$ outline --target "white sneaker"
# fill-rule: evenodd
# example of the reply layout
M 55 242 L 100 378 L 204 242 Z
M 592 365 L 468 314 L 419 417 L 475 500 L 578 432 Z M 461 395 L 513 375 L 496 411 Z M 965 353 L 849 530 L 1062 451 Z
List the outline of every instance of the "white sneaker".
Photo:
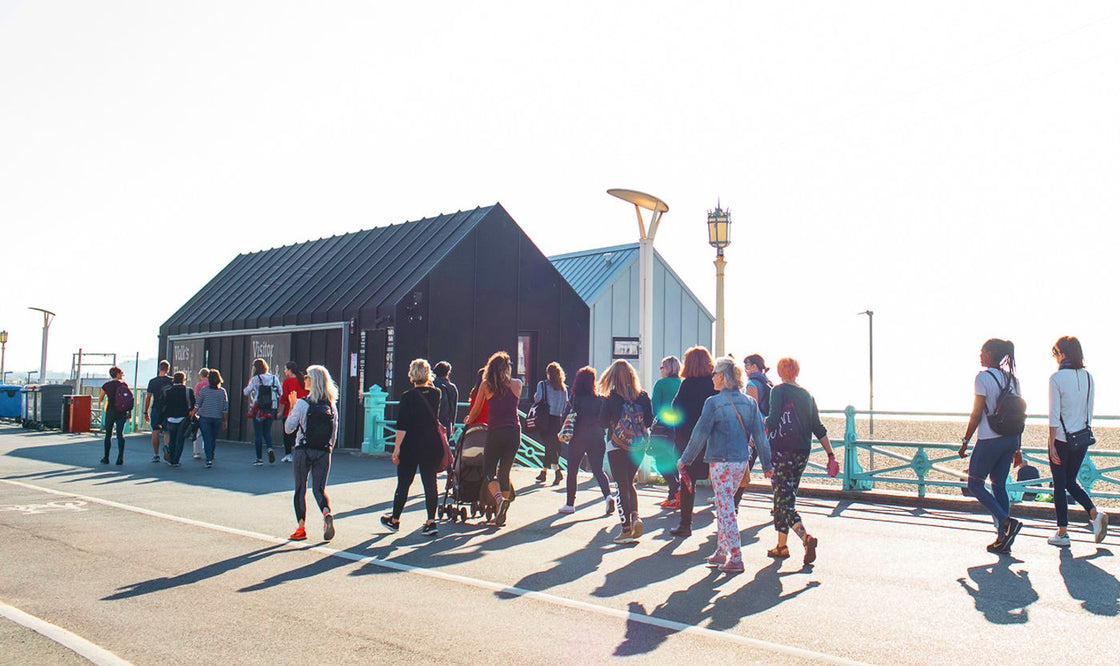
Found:
M 1048 538 L 1047 543 L 1053 546 L 1060 547 L 1068 547 L 1071 545 L 1071 541 L 1068 535 L 1063 535 L 1059 532 L 1056 531 L 1052 536 Z
M 291 454 L 286 454 L 280 461 L 286 463 L 290 463 L 294 460 L 293 459 Z
M 563 505 L 558 511 L 558 513 L 563 514 L 571 514 L 575 512 L 574 506 L 570 505 Z
M 1103 541 L 1107 534 L 1108 521 L 1108 514 L 1098 509 L 1096 518 L 1090 521 L 1090 524 L 1094 534 L 1094 539 L 1097 544 Z

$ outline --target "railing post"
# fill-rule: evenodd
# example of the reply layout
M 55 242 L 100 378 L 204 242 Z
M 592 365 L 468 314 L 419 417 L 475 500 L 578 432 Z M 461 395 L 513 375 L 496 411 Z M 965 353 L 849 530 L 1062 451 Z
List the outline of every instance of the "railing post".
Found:
M 364 397 L 365 413 L 365 423 L 362 449 L 362 453 L 385 453 L 385 413 L 388 394 L 377 385 L 373 385 Z
M 845 417 L 844 450 L 844 463 L 842 472 L 843 485 L 846 490 L 870 490 L 873 486 L 873 482 L 855 478 L 864 471 L 859 461 L 858 450 L 858 443 L 855 418 L 856 412 L 854 406 L 849 406 L 844 409 Z

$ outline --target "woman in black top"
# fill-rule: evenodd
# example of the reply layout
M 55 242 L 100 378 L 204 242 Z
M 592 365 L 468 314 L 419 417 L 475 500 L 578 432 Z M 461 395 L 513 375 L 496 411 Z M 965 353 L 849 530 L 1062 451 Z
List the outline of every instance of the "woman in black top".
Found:
M 574 512 L 578 472 L 582 459 L 587 456 L 593 475 L 599 486 L 607 505 L 606 516 L 614 513 L 614 503 L 611 498 L 609 482 L 603 468 L 605 452 L 605 431 L 600 422 L 604 399 L 596 393 L 596 373 L 593 367 L 584 367 L 577 372 L 572 388 L 573 396 L 564 417 L 574 413 L 576 419 L 572 438 L 567 447 L 566 461 L 569 472 L 567 479 L 567 503 L 559 509 L 560 513 L 569 514 Z
M 681 420 L 675 429 L 675 446 L 679 455 L 687 446 L 706 400 L 717 393 L 713 383 L 714 362 L 709 351 L 700 345 L 686 351 L 684 357 L 683 380 L 673 401 L 673 407 Z M 690 537 L 695 498 L 695 480 L 708 478 L 708 465 L 704 461 L 703 449 L 692 463 L 685 468 L 690 483 L 680 483 L 680 524 L 670 532 L 674 537 Z
M 381 523 L 395 533 L 401 525 L 399 520 L 407 499 L 409 490 L 418 470 L 424 487 L 427 519 L 421 533 L 428 536 L 436 536 L 438 532 L 435 519 L 438 499 L 437 470 L 443 456 L 443 448 L 438 429 L 438 410 L 442 393 L 432 385 L 430 364 L 422 358 L 410 362 L 409 377 L 414 387 L 402 395 L 398 409 L 396 437 L 392 460 L 398 467 L 398 483 L 394 498 L 392 513 L 381 517 Z
M 170 465 L 174 467 L 179 467 L 184 444 L 186 430 L 190 422 L 190 414 L 195 406 L 195 398 L 193 390 L 185 385 L 185 374 L 181 372 L 176 372 L 173 377 L 173 384 L 164 394 L 163 417 L 166 423 L 166 428 L 169 432 L 169 443 L 164 452 Z
M 99 463 L 109 465 L 109 454 L 111 450 L 112 435 L 115 428 L 118 445 L 118 455 L 116 461 L 116 465 L 123 465 L 123 455 L 124 445 L 123 428 L 131 412 L 114 410 L 118 388 L 127 386 L 122 380 L 123 372 L 119 367 L 113 366 L 109 372 L 111 379 L 102 386 L 99 398 L 99 405 L 108 398 L 108 403 L 102 408 L 103 420 L 103 425 L 105 429 L 104 454 Z

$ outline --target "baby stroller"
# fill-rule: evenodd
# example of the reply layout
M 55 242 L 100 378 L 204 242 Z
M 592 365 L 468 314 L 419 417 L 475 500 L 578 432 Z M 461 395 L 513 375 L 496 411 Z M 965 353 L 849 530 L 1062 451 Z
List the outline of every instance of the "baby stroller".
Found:
M 486 485 L 484 465 L 484 452 L 488 429 L 485 424 L 469 426 L 461 435 L 456 447 L 453 465 L 448 472 L 448 478 L 442 504 L 438 510 L 438 515 L 453 522 L 466 522 L 468 515 L 473 518 L 482 515 L 489 521 L 494 513 L 493 501 L 484 489 Z

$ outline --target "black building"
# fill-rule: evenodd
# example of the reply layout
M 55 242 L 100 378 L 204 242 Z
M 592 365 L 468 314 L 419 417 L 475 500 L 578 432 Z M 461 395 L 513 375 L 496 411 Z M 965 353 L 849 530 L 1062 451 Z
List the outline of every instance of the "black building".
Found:
M 588 362 L 589 308 L 499 203 L 489 207 L 342 235 L 238 256 L 160 327 L 160 356 L 191 376 L 201 367 L 219 368 L 231 397 L 229 439 L 252 440 L 252 426 L 245 416 L 248 406 L 241 393 L 250 376 L 252 359 L 262 356 L 281 377 L 284 363 L 292 359 L 302 367 L 317 363 L 328 367 L 340 385 L 343 446 L 361 446 L 363 422 L 360 393 L 376 383 L 396 398 L 408 388 L 407 370 L 411 359 L 446 360 L 454 366 L 453 377 L 465 395 L 477 370 L 494 350 L 507 350 L 529 387 L 541 378 L 545 364 L 556 359 L 571 372 Z

